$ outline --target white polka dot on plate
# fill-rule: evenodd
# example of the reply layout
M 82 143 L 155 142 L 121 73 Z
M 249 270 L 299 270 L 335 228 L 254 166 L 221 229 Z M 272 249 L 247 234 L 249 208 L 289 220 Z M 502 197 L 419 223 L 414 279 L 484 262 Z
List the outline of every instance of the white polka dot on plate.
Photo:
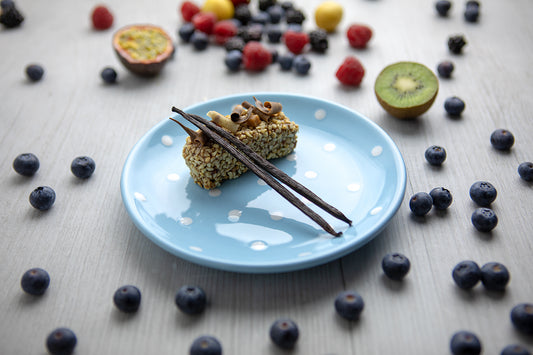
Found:
M 266 242 L 259 240 L 258 240 L 250 243 L 250 249 L 258 251 L 264 250 L 269 247 L 268 246 Z
M 140 201 L 146 201 L 146 197 L 141 193 L 137 192 L 135 192 L 134 195 L 135 198 Z
M 183 225 L 189 225 L 193 223 L 193 222 L 192 218 L 188 217 L 183 217 L 180 219 L 180 223 Z
M 189 250 L 190 249 L 194 251 L 201 252 L 204 250 L 202 248 L 195 246 L 189 246 Z
M 273 211 L 269 213 L 271 214 L 270 215 L 271 219 L 276 220 L 281 220 L 283 217 L 283 213 L 279 211 Z
M 172 174 L 167 175 L 167 179 L 170 181 L 178 181 L 180 178 L 179 174 L 175 173 L 170 173 Z
M 318 175 L 318 173 L 314 171 L 308 171 L 304 173 L 304 175 L 306 178 L 313 179 L 317 177 Z
M 323 148 L 324 148 L 325 151 L 330 152 L 335 150 L 336 149 L 336 145 L 333 143 L 329 143 L 325 144 Z
M 381 212 L 382 208 L 383 207 L 377 206 L 379 207 L 376 207 L 370 211 L 371 216 L 372 215 L 376 215 Z
M 323 109 L 318 109 L 315 111 L 315 115 L 314 115 L 317 120 L 321 120 L 325 118 L 327 114 L 325 110 Z
M 167 135 L 163 135 L 161 138 L 161 141 L 163 145 L 167 146 L 171 146 L 173 143 L 173 138 Z
M 356 192 L 360 190 L 361 186 L 360 184 L 356 183 L 352 183 L 348 185 L 347 188 L 349 191 Z
M 292 153 L 288 155 L 287 154 L 286 159 L 289 161 L 296 161 L 297 159 L 297 155 L 294 153 Z
M 208 195 L 209 193 L 209 196 L 213 197 L 217 197 L 221 195 L 222 191 L 220 189 L 217 188 L 209 190 Z
M 382 154 L 383 150 L 383 147 L 378 145 L 379 146 L 376 146 L 371 150 L 371 154 L 374 156 L 378 156 Z
M 235 209 L 228 212 L 228 220 L 231 222 L 238 222 L 242 214 L 242 211 L 238 210 Z

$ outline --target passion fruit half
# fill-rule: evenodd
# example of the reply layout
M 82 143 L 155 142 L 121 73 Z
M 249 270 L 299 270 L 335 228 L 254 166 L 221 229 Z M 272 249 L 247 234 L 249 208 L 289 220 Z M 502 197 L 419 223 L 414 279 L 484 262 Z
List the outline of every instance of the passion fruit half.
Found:
M 113 34 L 113 47 L 122 64 L 129 70 L 137 75 L 146 76 L 153 76 L 158 74 L 172 55 L 174 48 L 172 41 L 168 34 L 161 28 L 157 26 L 146 24 L 140 25 L 131 25 L 123 27 Z

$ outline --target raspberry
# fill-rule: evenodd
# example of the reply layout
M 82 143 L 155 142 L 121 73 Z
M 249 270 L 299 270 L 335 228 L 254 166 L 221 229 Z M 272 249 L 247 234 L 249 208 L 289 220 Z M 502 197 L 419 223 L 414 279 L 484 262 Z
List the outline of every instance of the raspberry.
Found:
M 181 14 L 184 21 L 188 22 L 192 21 L 193 16 L 200 12 L 200 8 L 197 5 L 190 1 L 184 1 L 181 6 L 180 9 Z
M 107 29 L 111 27 L 113 23 L 113 15 L 106 6 L 102 5 L 95 7 L 91 15 L 93 27 L 98 30 L 103 30 Z
M 365 71 L 362 65 L 359 60 L 355 57 L 349 55 L 344 61 L 338 69 L 336 73 L 336 76 L 341 83 L 345 85 L 359 86 L 363 78 Z
M 309 43 L 309 37 L 306 33 L 302 32 L 298 32 L 290 30 L 285 32 L 283 37 L 285 44 L 289 51 L 295 54 L 300 54 L 303 50 L 305 46 Z
M 267 49 L 260 43 L 256 41 L 250 41 L 244 46 L 243 53 L 243 64 L 246 69 L 255 71 L 259 71 L 265 69 L 272 61 L 272 56 L 271 52 Z
M 222 45 L 230 38 L 236 35 L 238 31 L 238 29 L 234 22 L 230 20 L 224 20 L 216 23 L 213 28 L 213 33 L 215 37 L 215 43 Z
M 207 34 L 211 34 L 213 30 L 214 26 L 217 21 L 217 18 L 215 14 L 210 12 L 200 12 L 193 16 L 192 21 L 196 29 Z
M 367 43 L 371 39 L 372 35 L 372 30 L 368 26 L 359 24 L 352 24 L 348 29 L 346 34 L 349 42 L 352 47 L 360 49 L 365 48 Z

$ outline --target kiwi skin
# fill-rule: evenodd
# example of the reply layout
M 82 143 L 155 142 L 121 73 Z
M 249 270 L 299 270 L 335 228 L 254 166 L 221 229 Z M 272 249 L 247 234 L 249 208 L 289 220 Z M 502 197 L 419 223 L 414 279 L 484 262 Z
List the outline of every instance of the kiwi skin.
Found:
M 391 115 L 400 119 L 409 119 L 418 117 L 427 112 L 434 102 L 438 93 L 439 85 L 438 79 L 434 73 L 430 69 L 419 63 L 413 62 L 397 62 L 385 67 L 376 79 L 376 84 L 377 84 L 382 73 L 394 66 L 403 65 L 411 65 L 427 69 L 428 74 L 435 84 L 435 90 L 432 96 L 416 105 L 406 107 L 402 107 L 386 101 L 379 93 L 376 85 L 375 86 L 375 95 L 380 105 Z

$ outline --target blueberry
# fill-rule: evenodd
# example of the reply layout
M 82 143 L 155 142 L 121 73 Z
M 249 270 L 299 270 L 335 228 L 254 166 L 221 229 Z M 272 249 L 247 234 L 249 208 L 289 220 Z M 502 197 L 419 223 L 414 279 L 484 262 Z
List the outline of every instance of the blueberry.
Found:
M 116 82 L 117 78 L 117 73 L 114 68 L 110 67 L 105 67 L 101 72 L 100 77 L 101 75 L 101 77 L 105 83 L 112 84 Z
M 67 328 L 61 327 L 63 328 L 58 328 L 51 332 L 47 338 L 46 342 L 46 346 L 50 354 L 55 355 L 67 355 L 72 354 L 77 343 L 77 338 L 74 332 Z
M 524 162 L 519 165 L 518 169 L 518 173 L 520 177 L 524 180 L 529 182 L 533 180 L 533 163 L 531 162 Z
M 270 22 L 270 15 L 267 13 L 269 12 L 261 11 L 254 14 L 252 14 L 252 16 L 250 20 L 251 23 L 258 23 L 264 25 Z
M 41 80 L 44 74 L 44 70 L 42 66 L 38 64 L 30 64 L 25 69 L 27 77 L 32 81 L 35 82 Z
M 480 6 L 480 5 L 479 1 L 475 0 L 470 0 L 468 1 L 467 1 L 465 5 L 467 8 L 470 7 L 474 7 L 479 8 Z
M 201 51 L 206 49 L 209 43 L 209 39 L 207 34 L 203 32 L 196 30 L 195 30 L 191 36 L 190 41 L 196 50 Z
M 453 279 L 459 288 L 467 290 L 472 288 L 477 285 L 481 278 L 481 270 L 477 263 L 470 260 L 462 261 L 455 266 L 452 272 Z
M 508 270 L 503 264 L 496 262 L 489 262 L 481 267 L 481 280 L 483 285 L 487 290 L 496 291 L 504 291 L 510 279 L 510 275 Z
M 40 186 L 33 190 L 30 195 L 29 200 L 30 204 L 35 208 L 42 211 L 47 210 L 51 208 L 55 201 L 56 196 L 55 192 L 51 187 L 45 186 Z
M 298 55 L 294 57 L 293 66 L 296 72 L 301 75 L 306 75 L 309 71 L 311 67 L 311 62 L 303 55 Z
M 190 42 L 191 37 L 195 30 L 195 25 L 191 22 L 187 22 L 185 23 L 179 27 L 178 32 L 179 37 L 186 43 Z
M 274 344 L 283 349 L 290 349 L 294 348 L 299 336 L 299 330 L 297 324 L 293 320 L 289 319 L 278 319 L 271 325 L 270 330 L 270 337 Z
M 495 200 L 497 196 L 497 191 L 495 187 L 489 182 L 485 181 L 477 181 L 471 185 L 469 192 L 471 198 L 474 202 L 480 206 L 484 207 L 488 207 Z
M 448 15 L 449 10 L 451 9 L 452 3 L 448 0 L 440 0 L 435 3 L 435 7 L 437 11 L 438 14 L 443 17 Z
M 498 222 L 498 219 L 496 215 L 493 210 L 485 207 L 477 208 L 473 213 L 471 217 L 472 223 L 477 230 L 481 232 L 489 232 L 495 228 Z
M 450 97 L 445 100 L 444 105 L 445 110 L 450 116 L 457 117 L 461 115 L 465 108 L 465 104 L 463 100 L 455 96 L 451 97 Z
M 445 160 L 447 156 L 447 154 L 445 148 L 435 145 L 431 145 L 433 146 L 428 147 L 425 152 L 425 157 L 428 163 L 434 166 L 440 166 Z
M 443 61 L 439 63 L 437 67 L 437 71 L 441 77 L 446 78 L 450 78 L 452 73 L 454 69 L 454 64 L 450 61 Z
M 266 34 L 270 43 L 280 43 L 282 35 L 282 31 L 280 26 L 278 25 L 267 25 L 265 29 Z
M 342 291 L 336 298 L 334 304 L 336 311 L 342 318 L 349 320 L 358 320 L 364 308 L 364 300 L 357 292 L 353 291 Z
M 281 70 L 287 71 L 292 69 L 293 64 L 295 55 L 291 53 L 285 53 L 287 54 L 280 55 L 278 58 L 278 62 L 280 66 Z
M 514 344 L 513 345 L 509 345 L 505 347 L 502 351 L 500 355 L 531 355 L 531 354 L 527 349 L 520 345 Z
M 509 150 L 513 145 L 515 140 L 513 134 L 509 131 L 505 129 L 497 129 L 493 131 L 490 137 L 490 142 L 493 147 L 498 150 Z
M 127 313 L 134 313 L 139 309 L 141 301 L 141 294 L 140 290 L 136 287 L 132 285 L 125 285 L 116 290 L 113 297 L 113 301 L 116 307 L 121 311 Z
M 291 23 L 287 25 L 286 29 L 287 31 L 302 32 L 303 30 L 303 28 L 301 24 L 293 23 Z
M 15 7 L 15 4 L 13 0 L 3 0 L 1 1 L 0 2 L 0 8 L 2 9 L 6 9 L 10 8 Z
M 231 71 L 238 71 L 240 68 L 242 61 L 242 54 L 243 53 L 238 50 L 234 50 L 227 52 L 224 59 L 224 62 L 227 68 Z
M 95 165 L 95 161 L 91 158 L 87 156 L 81 156 L 74 159 L 71 164 L 71 172 L 77 177 L 82 179 L 86 179 L 90 177 L 94 172 L 96 167 Z
M 17 156 L 13 162 L 13 167 L 16 172 L 21 175 L 26 176 L 31 176 L 35 174 L 40 167 L 40 163 L 38 158 L 34 154 L 30 153 L 24 153 Z
M 456 35 L 454 36 L 450 36 L 448 39 L 448 47 L 451 53 L 456 54 L 461 54 L 463 48 L 467 43 L 463 35 Z
M 457 331 L 452 337 L 450 343 L 450 347 L 452 354 L 457 355 L 477 355 L 481 354 L 482 347 L 480 342 L 478 338 L 474 333 L 467 331 Z
M 275 5 L 268 8 L 267 11 L 270 17 L 270 23 L 275 24 L 279 23 L 284 14 L 284 12 L 283 8 L 279 5 Z
M 517 330 L 525 334 L 532 335 L 533 333 L 533 304 L 529 303 L 522 303 L 513 307 L 510 314 L 511 320 L 512 323 Z
M 382 260 L 382 268 L 386 276 L 392 280 L 400 281 L 406 276 L 410 269 L 410 262 L 408 258 L 404 255 L 400 253 L 390 253 L 386 254 Z
M 34 295 L 40 295 L 44 294 L 48 287 L 50 282 L 50 277 L 47 271 L 43 269 L 39 268 L 33 268 L 26 271 L 23 275 L 21 279 L 21 286 L 24 291 L 29 294 Z
M 433 204 L 433 200 L 429 194 L 425 192 L 418 192 L 412 196 L 409 202 L 409 206 L 412 212 L 416 216 L 423 216 L 427 214 L 431 209 Z
M 433 201 L 433 204 L 437 210 L 444 210 L 448 208 L 451 204 L 453 200 L 453 198 L 450 191 L 447 189 L 443 187 L 436 187 L 430 191 L 430 195 Z
M 477 22 L 479 17 L 479 8 L 474 6 L 467 6 L 464 12 L 464 17 L 467 22 Z
M 207 301 L 206 296 L 204 290 L 197 286 L 192 286 L 186 285 L 181 287 L 178 291 L 175 296 L 175 303 L 178 308 L 184 313 L 192 315 L 201 313 L 205 310 Z
M 195 339 L 191 345 L 189 355 L 222 355 L 222 347 L 220 342 L 215 337 L 207 335 L 203 335 Z

